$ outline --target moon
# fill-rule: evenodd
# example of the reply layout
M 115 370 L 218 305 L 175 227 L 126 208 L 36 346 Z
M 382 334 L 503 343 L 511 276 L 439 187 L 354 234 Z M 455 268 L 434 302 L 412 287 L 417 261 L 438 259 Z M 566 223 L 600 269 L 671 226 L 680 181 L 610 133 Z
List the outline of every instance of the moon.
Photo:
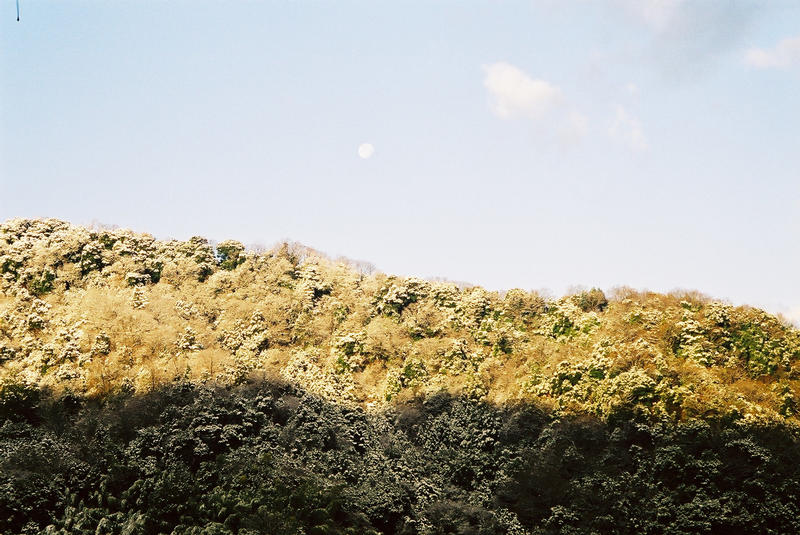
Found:
M 358 154 L 360 158 L 365 159 L 369 159 L 373 154 L 375 150 L 373 145 L 369 143 L 362 143 L 358 148 Z

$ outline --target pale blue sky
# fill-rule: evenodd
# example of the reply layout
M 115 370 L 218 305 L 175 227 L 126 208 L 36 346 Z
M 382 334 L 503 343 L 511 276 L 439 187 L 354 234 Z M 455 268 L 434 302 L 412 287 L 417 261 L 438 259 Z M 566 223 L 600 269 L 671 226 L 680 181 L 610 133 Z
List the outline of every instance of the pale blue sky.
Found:
M 751 303 L 800 316 L 800 38 L 800 3 L 659 0 L 486 2 L 281 2 L 21 1 L 22 22 L 16 23 L 13 1 L 3 0 L 0 15 L 0 218 L 55 216 L 77 223 L 104 222 L 177 239 L 196 235 L 270 244 L 287 237 L 332 254 L 371 261 L 385 272 L 469 281 L 492 288 L 548 288 L 559 294 L 571 285 L 647 287 L 658 291 L 690 287 L 738 303 Z M 357 147 L 366 141 L 376 148 L 371 159 L 359 159 Z

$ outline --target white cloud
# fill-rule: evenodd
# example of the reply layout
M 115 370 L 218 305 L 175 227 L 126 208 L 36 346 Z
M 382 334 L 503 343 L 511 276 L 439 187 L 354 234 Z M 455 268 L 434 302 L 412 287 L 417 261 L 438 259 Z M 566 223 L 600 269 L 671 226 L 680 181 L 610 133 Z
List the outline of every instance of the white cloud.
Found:
M 761 69 L 774 68 L 786 68 L 796 64 L 800 65 L 800 36 L 781 40 L 773 49 L 769 50 L 754 48 L 747 51 L 744 58 L 745 63 L 753 67 Z
M 485 74 L 484 85 L 489 93 L 492 110 L 496 116 L 504 119 L 525 118 L 535 121 L 557 136 L 563 143 L 574 144 L 582 140 L 587 134 L 589 129 L 587 117 L 574 108 L 569 109 L 565 98 L 560 88 L 544 80 L 533 78 L 518 67 L 506 62 L 497 62 L 483 67 Z M 545 116 L 549 117 L 547 121 L 542 120 Z
M 639 87 L 635 84 L 631 82 L 630 81 L 627 85 L 626 83 L 625 89 L 630 96 L 634 96 L 638 95 L 639 91 Z
M 525 117 L 537 119 L 560 105 L 563 101 L 562 91 L 557 87 L 543 80 L 534 79 L 517 67 L 505 62 L 498 62 L 484 67 L 485 74 L 484 85 L 487 89 L 492 99 L 492 109 L 497 116 L 506 119 L 520 117 Z
M 623 142 L 633 150 L 640 151 L 647 149 L 648 144 L 641 125 L 640 121 L 622 106 L 617 104 L 615 118 L 609 129 L 610 136 Z

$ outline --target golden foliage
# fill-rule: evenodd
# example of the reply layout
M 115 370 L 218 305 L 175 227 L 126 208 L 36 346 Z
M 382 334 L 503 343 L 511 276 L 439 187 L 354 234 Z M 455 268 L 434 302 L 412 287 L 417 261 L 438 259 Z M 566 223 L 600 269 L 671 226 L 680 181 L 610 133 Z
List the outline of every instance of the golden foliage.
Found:
M 33 383 L 95 397 L 129 387 L 142 392 L 177 378 L 235 384 L 259 373 L 296 382 L 321 395 L 365 403 L 446 391 L 499 401 L 533 396 L 564 411 L 586 411 L 608 416 L 618 411 L 633 410 L 677 418 L 714 413 L 794 418 L 794 392 L 800 391 L 800 332 L 777 318 L 750 307 L 733 307 L 694 292 L 661 294 L 617 288 L 608 296 L 595 289 L 553 299 L 515 288 L 502 295 L 477 287 L 462 288 L 445 282 L 387 276 L 331 259 L 296 244 L 285 244 L 271 251 L 253 252 L 230 240 L 213 247 L 203 238 L 169 242 L 125 230 L 90 229 L 51 220 L 11 220 L 0 226 L 0 380 Z

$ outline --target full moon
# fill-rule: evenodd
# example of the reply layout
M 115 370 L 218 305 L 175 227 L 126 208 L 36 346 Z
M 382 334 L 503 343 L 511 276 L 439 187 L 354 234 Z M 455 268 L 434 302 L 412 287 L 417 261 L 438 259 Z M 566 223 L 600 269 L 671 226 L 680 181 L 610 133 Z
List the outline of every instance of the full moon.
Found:
M 369 143 L 362 143 L 358 148 L 358 155 L 363 159 L 368 159 L 373 155 L 374 151 L 374 146 Z

